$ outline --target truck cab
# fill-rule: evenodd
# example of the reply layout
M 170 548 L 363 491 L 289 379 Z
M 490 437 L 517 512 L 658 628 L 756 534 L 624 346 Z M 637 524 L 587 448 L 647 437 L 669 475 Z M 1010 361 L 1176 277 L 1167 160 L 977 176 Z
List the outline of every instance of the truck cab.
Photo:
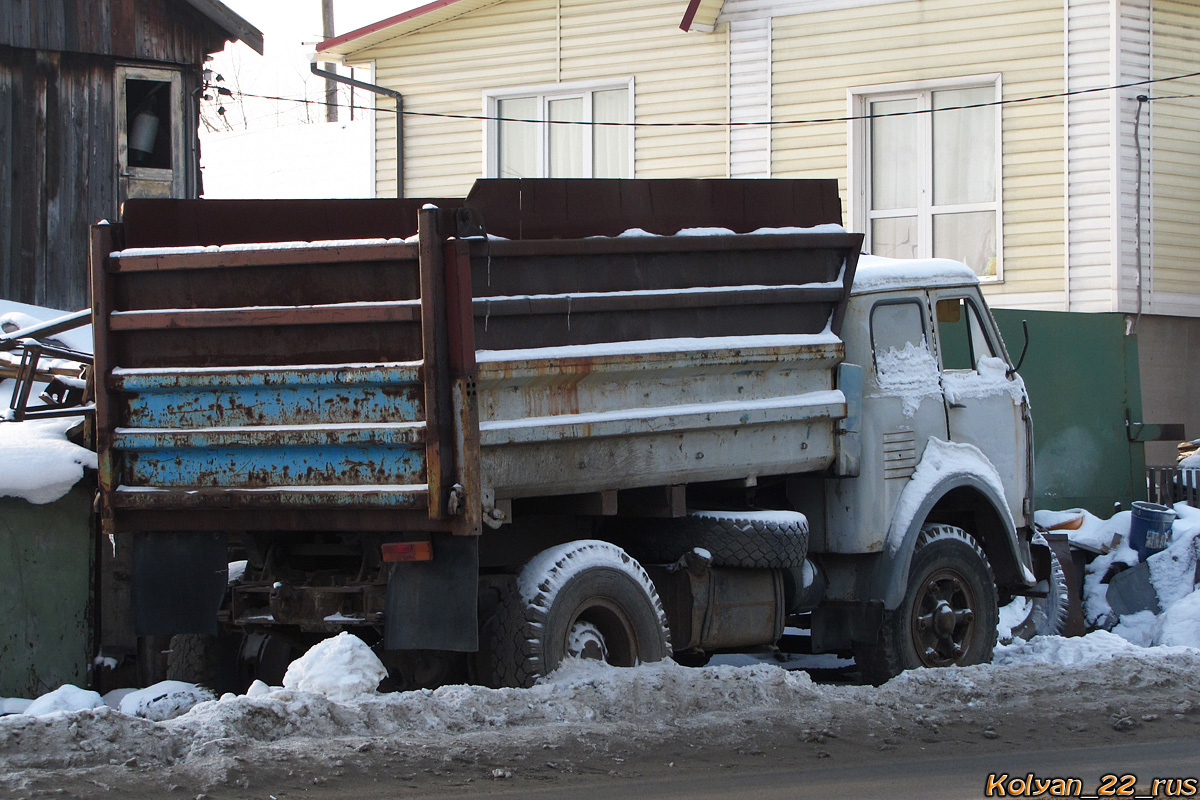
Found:
M 843 331 L 848 363 L 862 365 L 862 411 L 855 434 L 862 450 L 857 471 L 830 479 L 825 495 L 823 526 L 815 525 L 809 551 L 830 575 L 824 607 L 814 611 L 814 645 L 820 649 L 855 648 L 861 662 L 871 660 L 871 653 L 895 648 L 877 637 L 876 631 L 888 632 L 888 619 L 905 618 L 911 631 L 892 630 L 893 638 L 922 639 L 917 628 L 954 613 L 959 621 L 916 657 L 880 670 L 873 676 L 882 679 L 899 668 L 956 664 L 978 628 L 993 628 L 996 603 L 1030 591 L 1034 584 L 1029 545 L 1032 535 L 1032 430 L 1028 397 L 982 296 L 975 274 L 963 264 L 945 260 L 896 260 L 861 256 Z M 915 555 L 924 547 L 956 551 L 961 560 L 985 563 L 990 585 L 971 586 L 966 571 L 924 591 L 911 572 Z

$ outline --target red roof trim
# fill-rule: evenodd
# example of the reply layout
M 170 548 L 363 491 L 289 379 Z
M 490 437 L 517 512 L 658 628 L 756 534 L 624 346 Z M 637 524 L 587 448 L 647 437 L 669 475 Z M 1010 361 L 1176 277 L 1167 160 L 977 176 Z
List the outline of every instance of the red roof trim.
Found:
M 433 0 L 435 1 L 419 7 L 368 25 L 356 30 L 332 38 L 321 43 L 317 47 L 317 51 L 321 52 L 354 40 L 380 31 L 392 26 L 415 18 L 458 2 L 460 0 Z
M 685 32 L 689 32 L 700 4 L 701 0 L 689 0 L 688 6 L 679 27 Z

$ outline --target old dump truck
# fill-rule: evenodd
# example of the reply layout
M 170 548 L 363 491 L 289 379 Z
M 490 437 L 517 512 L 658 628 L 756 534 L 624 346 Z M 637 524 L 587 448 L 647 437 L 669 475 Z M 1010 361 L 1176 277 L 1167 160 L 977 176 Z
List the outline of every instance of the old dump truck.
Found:
M 878 682 L 911 667 L 983 663 L 992 657 L 999 602 L 1046 595 L 1050 553 L 1032 539 L 1030 416 L 1026 394 L 969 268 L 947 261 L 860 263 L 861 235 L 842 230 L 836 181 L 479 181 L 465 200 L 283 201 L 130 201 L 121 222 L 92 230 L 100 525 L 130 556 L 132 620 L 143 641 L 175 635 L 171 660 L 176 676 L 196 678 L 221 646 L 240 654 L 243 685 L 252 673 L 277 681 L 287 660 L 318 637 L 351 630 L 377 649 L 398 687 L 473 680 L 496 686 L 527 686 L 571 655 L 625 666 L 668 658 L 700 664 L 713 652 L 779 647 L 790 621 L 803 616 L 814 652 L 854 652 L 865 678 Z

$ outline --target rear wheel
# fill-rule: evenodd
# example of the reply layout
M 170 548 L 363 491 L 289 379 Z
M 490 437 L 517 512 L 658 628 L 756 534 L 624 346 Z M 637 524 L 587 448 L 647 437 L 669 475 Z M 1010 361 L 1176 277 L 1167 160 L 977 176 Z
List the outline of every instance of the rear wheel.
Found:
M 602 660 L 614 666 L 632 667 L 640 663 L 660 661 L 671 656 L 670 636 L 662 606 L 652 582 L 639 564 L 620 548 L 608 542 L 585 540 L 550 548 L 532 559 L 505 593 L 488 637 L 492 686 L 526 687 L 558 668 L 566 657 Z
M 994 577 L 985 554 L 973 538 L 959 528 L 947 525 L 926 525 L 920 533 L 912 561 L 907 590 L 899 608 L 886 613 L 877 644 L 856 647 L 856 658 L 864 679 L 877 685 L 906 670 L 922 667 L 964 666 L 990 662 L 995 644 L 998 608 Z

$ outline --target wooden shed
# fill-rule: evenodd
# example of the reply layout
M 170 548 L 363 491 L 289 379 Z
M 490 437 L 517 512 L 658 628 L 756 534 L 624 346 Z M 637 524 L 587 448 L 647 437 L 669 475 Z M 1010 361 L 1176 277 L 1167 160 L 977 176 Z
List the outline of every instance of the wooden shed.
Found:
M 200 187 L 198 124 L 206 54 L 222 50 L 226 41 L 241 40 L 261 54 L 264 38 L 256 28 L 216 0 L 11 0 L 0 4 L 0 298 L 70 310 L 90 305 L 87 260 L 88 226 L 101 219 L 116 219 L 121 201 L 133 197 L 197 197 Z

